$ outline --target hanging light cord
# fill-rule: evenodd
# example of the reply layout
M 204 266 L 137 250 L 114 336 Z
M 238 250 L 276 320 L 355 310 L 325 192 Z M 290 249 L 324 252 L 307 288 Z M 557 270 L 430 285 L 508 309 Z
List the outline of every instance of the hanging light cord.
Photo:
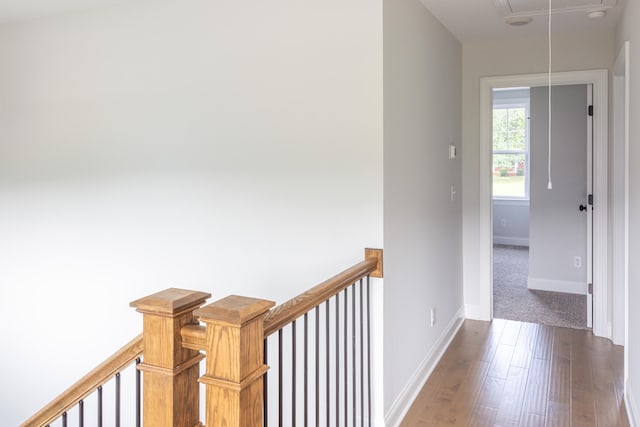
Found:
M 548 189 L 552 190 L 551 169 L 551 126 L 552 114 L 551 110 L 552 106 L 551 99 L 551 92 L 552 70 L 552 54 L 551 31 L 551 26 L 552 20 L 551 16 L 552 12 L 552 0 L 549 0 L 548 21 Z

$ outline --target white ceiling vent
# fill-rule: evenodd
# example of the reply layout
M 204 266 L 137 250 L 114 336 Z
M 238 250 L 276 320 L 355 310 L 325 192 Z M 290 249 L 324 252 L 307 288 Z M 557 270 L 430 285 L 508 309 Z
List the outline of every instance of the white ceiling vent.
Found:
M 548 0 L 494 0 L 496 6 L 505 18 L 509 18 L 526 16 L 528 17 L 548 14 Z M 558 13 L 581 12 L 585 13 L 598 12 L 604 12 L 616 6 L 618 0 L 552 0 L 552 14 Z

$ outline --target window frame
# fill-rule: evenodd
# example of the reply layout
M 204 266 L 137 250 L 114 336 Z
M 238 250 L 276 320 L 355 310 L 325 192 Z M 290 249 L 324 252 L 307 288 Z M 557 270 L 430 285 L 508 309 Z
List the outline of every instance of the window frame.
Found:
M 493 165 L 494 155 L 499 154 L 524 154 L 525 158 L 525 172 L 524 176 L 525 182 L 525 196 L 502 196 L 493 194 L 493 178 L 492 181 L 492 196 L 493 200 L 503 200 L 524 201 L 528 202 L 530 197 L 530 100 L 528 97 L 508 98 L 496 98 L 494 95 L 492 111 L 493 118 L 493 111 L 497 109 L 516 109 L 525 108 L 525 150 L 493 150 L 493 120 L 491 121 L 492 149 L 491 157 L 492 163 L 492 178 L 493 176 Z

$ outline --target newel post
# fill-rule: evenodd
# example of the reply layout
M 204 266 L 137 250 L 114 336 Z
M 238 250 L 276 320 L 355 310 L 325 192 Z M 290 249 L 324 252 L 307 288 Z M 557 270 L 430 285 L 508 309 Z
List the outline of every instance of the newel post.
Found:
M 269 369 L 264 363 L 264 317 L 275 304 L 270 301 L 237 296 L 230 296 L 199 309 L 194 313 L 206 326 L 206 374 L 199 380 L 206 385 L 206 413 L 205 426 L 210 427 L 262 427 L 263 418 L 263 375 Z
M 171 288 L 135 301 L 129 304 L 143 314 L 144 361 L 138 367 L 143 373 L 144 394 L 143 399 L 144 427 L 193 427 L 200 425 L 199 416 L 199 363 L 205 355 L 197 351 L 183 348 L 180 330 L 184 325 L 198 323 L 193 314 L 194 310 L 202 306 L 211 295 L 207 293 Z

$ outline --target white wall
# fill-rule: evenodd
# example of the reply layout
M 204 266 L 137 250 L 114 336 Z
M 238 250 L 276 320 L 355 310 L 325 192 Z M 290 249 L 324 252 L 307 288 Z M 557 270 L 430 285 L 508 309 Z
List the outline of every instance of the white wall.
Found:
M 389 0 L 384 2 L 384 234 L 385 246 L 384 369 L 385 409 L 387 425 L 395 425 L 404 406 L 410 404 L 412 390 L 419 387 L 425 361 L 462 307 L 461 258 L 461 158 L 448 160 L 448 144 L 460 147 L 461 99 L 461 45 L 417 0 Z M 430 327 L 430 307 L 436 307 L 436 326 Z M 450 201 L 451 185 L 456 188 L 455 201 Z
M 0 375 L 5 386 L 0 391 L 0 417 L 3 425 L 17 425 L 141 330 L 141 317 L 127 306 L 131 300 L 173 286 L 212 292 L 215 299 L 233 293 L 282 301 L 362 259 L 364 246 L 382 247 L 382 1 L 362 0 L 292 1 L 167 0 L 139 3 L 0 26 L 0 278 L 3 306 L 0 330 L 4 344 Z M 453 309 L 442 305 L 443 316 Z
M 571 293 L 586 294 L 587 271 L 586 267 L 587 245 L 587 213 L 578 209 L 581 204 L 586 204 L 587 194 L 587 85 L 582 85 L 553 86 L 552 92 L 551 159 L 553 189 L 548 191 L 548 159 L 549 154 L 548 125 L 548 87 L 531 87 L 531 93 L 530 212 L 529 288 Z M 582 261 L 580 268 L 574 265 L 574 259 L 577 255 Z
M 480 233 L 489 224 L 480 224 L 479 176 L 480 172 L 479 133 L 480 127 L 479 116 L 480 77 L 537 73 L 547 72 L 548 63 L 547 36 L 541 37 L 494 40 L 483 40 L 463 43 L 463 75 L 462 79 L 463 115 L 462 135 L 463 187 L 463 252 L 464 298 L 467 307 L 479 311 L 481 291 L 479 281 L 481 265 L 490 263 L 490 260 L 480 259 L 477 255 L 480 249 Z M 566 71 L 610 68 L 615 57 L 614 48 L 614 34 L 609 32 L 592 31 L 578 34 L 556 34 L 553 39 L 553 55 L 552 62 L 554 71 Z
M 638 116 L 640 109 L 640 70 L 637 66 L 640 55 L 640 29 L 637 24 L 640 17 L 640 3 L 635 1 L 627 1 L 622 22 L 619 28 L 616 39 L 616 53 L 620 49 L 625 41 L 630 41 L 630 108 L 629 115 L 630 119 L 629 128 L 630 133 L 629 142 L 629 214 L 628 245 L 629 269 L 628 273 L 629 281 L 628 298 L 627 302 L 629 308 L 627 352 L 628 358 L 627 407 L 631 410 L 636 426 L 640 425 L 640 336 L 637 332 L 640 327 L 640 311 L 636 309 L 640 300 L 640 266 L 637 261 L 640 257 L 640 169 L 634 166 L 640 162 L 640 123 Z
M 518 246 L 529 246 L 529 200 L 508 200 L 494 199 L 492 203 L 493 207 L 492 215 L 493 229 L 493 243 L 498 244 Z

